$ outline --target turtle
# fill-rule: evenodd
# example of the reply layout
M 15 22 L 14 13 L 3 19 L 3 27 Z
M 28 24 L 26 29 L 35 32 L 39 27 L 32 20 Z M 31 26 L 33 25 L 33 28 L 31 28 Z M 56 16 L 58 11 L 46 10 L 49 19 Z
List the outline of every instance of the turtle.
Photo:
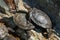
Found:
M 47 30 L 47 33 L 49 37 L 51 35 L 52 27 L 52 22 L 49 16 L 44 12 L 43 11 L 36 8 L 33 8 L 29 14 L 29 19 L 31 19 L 34 23 L 40 27 L 41 27 Z
M 14 13 L 13 19 L 14 23 L 21 29 L 25 30 L 29 30 L 34 29 L 34 28 L 33 24 L 28 21 L 26 17 L 26 13 L 16 13 L 15 15 Z

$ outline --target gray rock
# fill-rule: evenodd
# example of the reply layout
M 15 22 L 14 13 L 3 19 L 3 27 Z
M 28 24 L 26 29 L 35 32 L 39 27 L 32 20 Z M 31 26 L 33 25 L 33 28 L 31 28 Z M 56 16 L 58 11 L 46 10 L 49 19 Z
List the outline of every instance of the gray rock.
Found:
M 2 39 L 6 36 L 8 35 L 8 30 L 4 24 L 0 23 L 0 39 Z
M 4 1 L 5 0 L 0 0 L 0 6 L 4 8 L 5 10 L 9 10 L 8 6 L 6 4 Z

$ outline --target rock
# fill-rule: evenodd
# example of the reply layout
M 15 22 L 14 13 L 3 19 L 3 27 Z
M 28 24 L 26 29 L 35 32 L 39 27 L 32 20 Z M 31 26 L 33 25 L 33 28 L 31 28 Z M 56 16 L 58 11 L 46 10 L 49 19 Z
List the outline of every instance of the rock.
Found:
M 60 36 L 59 38 L 56 34 L 52 33 L 52 35 L 51 35 L 49 39 L 48 37 L 48 39 L 44 37 L 41 33 L 41 31 L 39 34 L 38 30 L 39 31 L 37 28 L 35 32 L 35 30 L 30 30 L 29 32 L 30 36 L 28 40 L 60 40 Z
M 28 40 L 29 36 L 27 32 L 28 31 L 23 30 L 19 28 L 19 29 L 16 30 L 16 33 L 19 37 L 20 35 L 21 40 Z
M 10 36 L 6 36 L 3 40 L 21 40 L 17 37 L 12 36 L 14 35 L 8 35 Z
M 5 0 L 0 0 L 0 6 L 4 8 L 5 10 L 9 10 L 8 6 L 6 4 L 4 1 Z
M 4 39 L 3 38 L 8 35 L 8 30 L 4 24 L 2 23 L 0 23 L 0 39 Z
M 18 4 L 18 8 L 16 9 L 21 10 L 23 10 L 27 12 L 29 11 L 24 7 L 23 0 L 19 0 Z

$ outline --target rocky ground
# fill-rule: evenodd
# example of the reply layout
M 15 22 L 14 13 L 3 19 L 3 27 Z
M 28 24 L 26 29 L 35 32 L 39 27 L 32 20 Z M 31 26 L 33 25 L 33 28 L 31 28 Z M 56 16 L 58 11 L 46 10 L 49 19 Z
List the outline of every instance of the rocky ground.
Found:
M 51 11 L 51 14 L 54 15 L 52 16 L 54 18 L 54 16 L 57 17 L 53 20 L 54 23 L 56 21 L 56 24 L 53 30 L 54 32 L 51 34 L 51 37 L 48 39 L 43 36 L 42 33 L 40 32 L 41 30 L 36 28 L 36 27 L 35 30 L 30 30 L 30 31 L 28 31 L 30 36 L 28 39 L 27 36 L 24 36 L 24 33 L 25 31 L 21 32 L 22 33 L 22 37 L 25 38 L 25 40 L 60 40 L 60 37 L 59 37 L 60 31 L 59 31 L 60 30 L 60 27 L 59 26 L 60 26 L 60 17 L 59 16 L 57 16 L 58 14 L 56 15 L 56 13 L 55 14 L 52 14 L 53 12 Z M 12 37 L 13 38 L 13 40 L 24 40 L 24 39 L 22 39 L 20 38 L 21 35 L 20 36 L 18 32 L 20 32 L 21 30 L 19 29 L 19 31 L 17 30 L 18 31 L 17 33 L 18 33 L 19 36 L 16 35 L 16 37 L 14 33 L 10 33 L 11 30 L 12 32 L 16 32 L 8 27 L 15 28 L 16 25 L 15 25 L 15 23 L 14 23 L 12 18 L 14 16 L 14 13 L 11 13 L 9 11 L 6 11 L 9 10 L 7 9 L 5 12 L 6 12 L 6 14 L 3 13 L 0 13 L 0 27 L 6 25 L 9 30 L 9 33 L 10 33 L 10 37 Z M 32 6 L 33 5 L 32 2 L 34 3 L 34 6 L 39 6 L 35 4 L 35 2 L 32 1 L 31 4 L 29 4 L 29 2 L 30 0 L 28 1 L 26 0 L 23 2 L 22 0 L 19 1 L 19 3 L 18 3 L 18 10 L 24 10 L 24 11 L 28 12 L 29 10 L 26 8 L 25 7 L 24 4 L 26 2 L 29 4 L 30 7 L 34 7 Z M 41 5 L 45 5 L 42 2 Z M 4 19 L 4 22 L 2 22 L 3 20 L 1 20 L 1 19 Z M 2 6 L 4 6 L 5 5 L 5 3 Z M 2 0 L 0 2 L 1 3 Z M 44 10 L 46 10 L 45 8 Z M 47 12 L 50 13 L 50 12 Z M 53 10 L 51 9 L 51 10 Z M 57 20 L 57 19 L 59 19 Z M 32 4 L 32 5 L 31 4 Z M 31 5 L 31 6 L 30 5 Z M 6 7 L 6 6 L 5 6 Z M 54 11 L 55 12 L 55 11 Z M 17 27 L 16 27 L 17 28 Z M 5 39 L 6 40 L 6 39 Z M 8 39 L 7 40 L 8 40 Z M 12 39 L 11 40 L 12 40 Z

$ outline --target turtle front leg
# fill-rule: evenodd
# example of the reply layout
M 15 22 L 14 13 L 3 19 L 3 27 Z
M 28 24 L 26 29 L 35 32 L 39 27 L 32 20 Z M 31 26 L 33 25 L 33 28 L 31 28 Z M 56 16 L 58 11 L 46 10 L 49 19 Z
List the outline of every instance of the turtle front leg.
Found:
M 51 28 L 47 28 L 48 39 L 50 37 L 52 33 L 52 29 Z

